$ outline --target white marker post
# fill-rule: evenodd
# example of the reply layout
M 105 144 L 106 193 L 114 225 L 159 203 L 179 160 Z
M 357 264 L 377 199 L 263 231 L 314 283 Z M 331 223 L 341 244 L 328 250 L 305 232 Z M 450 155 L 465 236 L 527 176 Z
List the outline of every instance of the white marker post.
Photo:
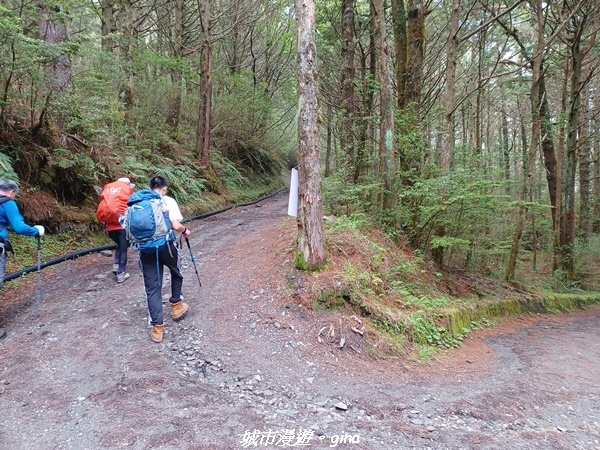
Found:
M 298 205 L 298 169 L 293 168 L 291 172 L 290 191 L 289 196 L 288 211 L 288 215 L 293 217 L 297 217 Z

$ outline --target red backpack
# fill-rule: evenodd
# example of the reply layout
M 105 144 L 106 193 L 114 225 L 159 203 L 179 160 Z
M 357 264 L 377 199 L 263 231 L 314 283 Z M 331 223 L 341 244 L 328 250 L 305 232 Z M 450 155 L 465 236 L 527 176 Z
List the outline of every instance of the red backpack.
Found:
M 130 185 L 121 181 L 115 181 L 104 186 L 100 201 L 96 213 L 97 220 L 104 222 L 117 222 L 119 213 L 122 215 L 127 207 L 127 201 L 132 194 L 133 190 Z

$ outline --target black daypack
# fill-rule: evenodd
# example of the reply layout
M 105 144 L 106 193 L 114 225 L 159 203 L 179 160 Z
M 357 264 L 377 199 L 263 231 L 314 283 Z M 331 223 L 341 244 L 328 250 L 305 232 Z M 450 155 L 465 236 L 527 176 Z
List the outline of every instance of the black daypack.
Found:
M 0 236 L 0 256 L 3 255 L 8 252 L 12 252 L 14 256 L 14 250 L 11 243 L 9 239 Z M 10 200 L 11 200 L 11 198 L 7 196 L 0 196 L 0 205 Z

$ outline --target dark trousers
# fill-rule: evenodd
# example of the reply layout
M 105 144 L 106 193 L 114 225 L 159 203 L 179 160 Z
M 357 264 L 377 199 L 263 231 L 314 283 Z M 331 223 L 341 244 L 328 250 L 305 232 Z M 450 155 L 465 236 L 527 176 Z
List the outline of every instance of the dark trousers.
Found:
M 180 266 L 180 257 L 177 245 L 173 242 L 169 242 L 164 248 L 157 252 L 149 253 L 140 253 L 140 258 L 145 289 L 150 317 L 152 325 L 163 323 L 162 292 L 163 269 L 165 265 L 169 269 L 171 276 L 171 294 L 170 303 L 176 303 L 181 301 L 181 297 L 183 278 Z
M 5 271 L 7 259 L 7 255 L 5 251 L 4 253 L 0 255 L 0 288 L 2 288 L 4 281 Z
M 117 244 L 117 248 L 115 254 L 115 263 L 119 265 L 118 272 L 119 273 L 125 272 L 127 262 L 127 253 L 129 242 L 126 236 L 126 232 L 123 228 L 119 230 L 114 230 L 108 231 L 108 236 Z

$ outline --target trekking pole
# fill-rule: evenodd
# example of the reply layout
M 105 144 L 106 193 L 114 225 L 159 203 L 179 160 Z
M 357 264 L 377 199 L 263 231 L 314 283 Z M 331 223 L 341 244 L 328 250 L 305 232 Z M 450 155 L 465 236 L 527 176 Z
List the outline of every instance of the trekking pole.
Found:
M 199 284 L 200 287 L 203 287 L 202 286 L 197 268 L 196 264 L 189 241 L 189 240 L 186 236 L 185 240 L 190 253 L 192 263 L 193 263 L 195 271 Z
M 38 317 L 40 316 L 41 308 L 41 240 L 39 234 L 37 237 L 37 285 L 36 300 L 38 307 Z

